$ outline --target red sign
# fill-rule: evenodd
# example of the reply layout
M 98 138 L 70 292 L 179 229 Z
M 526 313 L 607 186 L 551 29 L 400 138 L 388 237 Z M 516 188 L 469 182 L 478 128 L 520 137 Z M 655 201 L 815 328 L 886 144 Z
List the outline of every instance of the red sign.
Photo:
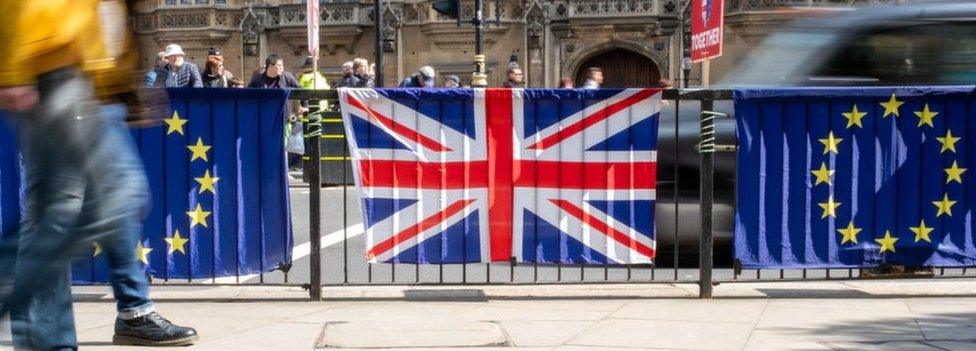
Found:
M 724 0 L 693 0 L 691 11 L 691 58 L 693 62 L 697 62 L 718 57 L 722 54 L 724 6 Z

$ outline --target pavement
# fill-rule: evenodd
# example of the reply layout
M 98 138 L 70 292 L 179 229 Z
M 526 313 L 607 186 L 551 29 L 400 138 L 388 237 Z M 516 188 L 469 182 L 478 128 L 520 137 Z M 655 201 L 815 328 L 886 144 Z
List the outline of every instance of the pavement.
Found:
M 931 279 L 726 283 L 715 287 L 715 299 L 697 300 L 697 286 L 690 284 L 593 284 L 430 286 L 347 286 L 326 288 L 323 302 L 308 302 L 305 290 L 289 287 L 196 286 L 192 287 L 157 286 L 152 291 L 160 312 L 177 323 L 198 327 L 201 337 L 199 344 L 175 350 L 375 350 L 387 349 L 410 350 L 772 350 L 976 350 L 976 279 Z M 107 287 L 75 287 L 75 310 L 81 350 L 129 350 L 111 345 L 114 305 Z M 0 337 L 0 349 L 9 348 L 9 335 Z

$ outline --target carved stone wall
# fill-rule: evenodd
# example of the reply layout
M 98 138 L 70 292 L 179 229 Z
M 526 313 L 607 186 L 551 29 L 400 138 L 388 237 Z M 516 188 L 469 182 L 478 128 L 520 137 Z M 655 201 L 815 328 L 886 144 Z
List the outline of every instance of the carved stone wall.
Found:
M 494 1 L 485 0 L 484 18 L 489 21 L 484 33 L 490 85 L 501 84 L 510 55 L 516 53 L 531 86 L 555 86 L 561 76 L 574 76 L 582 62 L 604 51 L 622 47 L 650 58 L 658 67 L 662 77 L 675 79 L 682 48 L 676 30 L 681 24 L 678 16 L 689 0 L 504 0 L 497 9 Z M 204 4 L 181 5 L 180 1 L 170 3 L 161 0 L 141 2 L 134 22 L 145 68 L 152 67 L 155 53 L 169 43 L 181 43 L 191 60 L 202 66 L 209 46 L 221 47 L 228 68 L 246 80 L 268 54 L 275 53 L 283 57 L 289 70 L 298 71 L 307 52 L 305 6 L 302 0 L 212 0 Z M 457 74 L 465 81 L 469 80 L 474 48 L 474 31 L 468 23 L 474 12 L 473 0 L 463 0 L 461 11 L 465 25 L 458 29 L 455 20 L 432 9 L 433 0 L 385 0 L 382 30 L 387 39 L 383 44 L 386 83 L 391 86 L 420 66 L 429 64 L 447 74 Z M 356 57 L 374 58 L 372 2 L 367 0 L 355 2 L 326 2 L 321 5 L 320 23 L 321 66 L 332 79 L 338 78 L 340 64 Z M 730 43 L 745 47 L 782 24 L 757 14 L 786 2 L 795 5 L 797 0 L 726 0 L 730 33 L 736 36 Z M 810 0 L 811 6 L 837 2 L 833 0 Z M 873 3 L 904 0 L 854 0 Z M 727 50 L 736 55 L 746 50 Z

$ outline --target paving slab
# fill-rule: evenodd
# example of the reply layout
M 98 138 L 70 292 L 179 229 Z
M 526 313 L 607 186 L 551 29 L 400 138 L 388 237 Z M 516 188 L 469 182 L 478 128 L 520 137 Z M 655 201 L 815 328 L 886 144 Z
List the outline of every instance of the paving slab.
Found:
M 593 326 L 598 322 L 594 321 L 569 321 L 547 320 L 502 320 L 501 323 L 508 335 L 514 346 L 523 347 L 535 347 L 546 346 L 553 347 L 563 345 L 580 333 Z
M 821 342 L 814 340 L 801 340 L 790 335 L 781 332 L 766 330 L 754 330 L 750 335 L 747 343 L 742 350 L 755 351 L 772 351 L 791 350 L 814 351 L 835 351 L 835 349 Z
M 944 350 L 951 351 L 969 351 L 976 350 L 976 340 L 969 340 L 967 341 L 927 341 L 926 343 L 940 348 Z
M 675 321 L 706 322 L 757 323 L 767 303 L 767 299 L 728 299 L 704 300 L 691 299 L 685 300 L 672 300 L 644 300 L 628 302 L 624 307 L 613 313 L 610 317 L 620 319 L 664 320 Z
M 400 321 L 379 321 L 335 322 L 327 324 L 324 328 L 321 336 L 315 346 L 322 349 L 347 348 L 393 348 L 416 347 L 426 348 L 511 346 L 511 342 L 499 323 L 488 321 L 460 323 L 455 321 L 428 320 L 418 319 L 406 324 Z
M 568 343 L 569 346 L 616 347 L 678 349 L 711 350 L 739 350 L 746 342 L 752 329 L 752 325 L 740 323 L 666 321 L 650 320 L 608 319 L 583 332 Z
M 887 351 L 891 350 L 908 351 L 944 351 L 939 348 L 931 345 L 926 344 L 920 341 L 897 341 L 875 342 L 847 342 L 833 341 L 823 343 L 835 350 L 852 351 Z

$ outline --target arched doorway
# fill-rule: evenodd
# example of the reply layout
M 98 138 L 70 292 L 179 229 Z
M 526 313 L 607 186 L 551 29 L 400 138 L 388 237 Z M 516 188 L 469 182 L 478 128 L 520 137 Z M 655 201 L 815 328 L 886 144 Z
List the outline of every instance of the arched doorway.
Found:
M 603 69 L 604 81 L 602 87 L 613 87 L 620 88 L 656 86 L 661 77 L 658 66 L 649 58 L 629 50 L 617 48 L 596 55 L 581 64 L 577 70 L 575 79 L 577 86 L 581 86 L 587 78 L 587 72 L 589 67 L 599 67 Z

